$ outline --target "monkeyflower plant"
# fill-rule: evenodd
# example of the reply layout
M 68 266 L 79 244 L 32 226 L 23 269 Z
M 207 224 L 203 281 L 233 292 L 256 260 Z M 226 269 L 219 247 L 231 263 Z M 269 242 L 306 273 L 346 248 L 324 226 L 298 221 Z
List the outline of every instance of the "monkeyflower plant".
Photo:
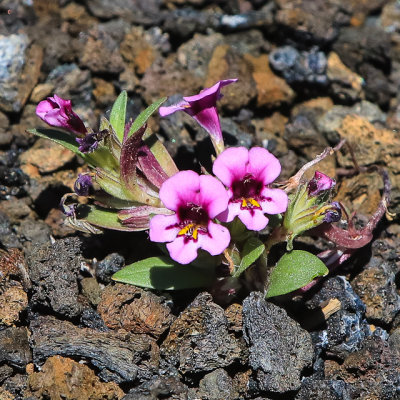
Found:
M 342 205 L 332 200 L 336 181 L 318 170 L 310 180 L 304 179 L 304 173 L 320 161 L 340 149 L 344 142 L 340 142 L 334 149 L 329 148 L 301 168 L 297 174 L 285 182 L 276 182 L 281 172 L 280 161 L 265 148 L 256 146 L 249 149 L 242 147 L 225 148 L 217 108 L 217 102 L 225 86 L 235 83 L 236 78 L 221 81 L 195 95 L 185 97 L 176 105 L 162 106 L 166 98 L 160 99 L 146 109 L 134 120 L 126 121 L 127 94 L 123 91 L 113 105 L 109 119 L 101 118 L 99 129 L 88 128 L 72 108 L 71 102 L 56 95 L 38 103 L 36 114 L 52 128 L 29 130 L 34 134 L 54 141 L 72 151 L 88 164 L 89 172 L 81 174 L 76 179 L 73 192 L 62 196 L 61 206 L 66 216 L 66 223 L 81 231 L 97 234 L 106 229 L 125 231 L 148 231 L 149 241 L 154 242 L 157 255 L 128 265 L 113 276 L 113 280 L 156 289 L 180 289 L 212 286 L 228 296 L 236 293 L 241 288 L 255 288 L 264 290 L 266 298 L 307 289 L 372 239 L 372 231 L 387 209 L 390 186 L 386 172 L 381 170 L 385 185 L 380 207 L 363 230 L 357 232 Z M 194 118 L 209 134 L 216 153 L 210 172 L 201 167 L 201 174 L 191 170 L 179 171 L 159 137 L 148 129 L 147 121 L 158 108 L 161 118 L 181 110 Z M 295 238 L 306 233 L 333 241 L 333 248 L 317 255 L 296 248 Z M 347 219 L 347 230 L 336 225 L 343 216 Z

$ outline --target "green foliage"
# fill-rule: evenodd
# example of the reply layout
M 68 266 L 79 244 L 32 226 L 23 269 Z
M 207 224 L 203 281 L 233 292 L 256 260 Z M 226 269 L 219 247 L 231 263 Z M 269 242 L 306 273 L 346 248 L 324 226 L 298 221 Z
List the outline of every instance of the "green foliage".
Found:
M 327 275 L 329 271 L 323 262 L 316 256 L 306 251 L 300 250 L 294 250 L 283 255 L 271 272 L 269 284 L 266 297 L 271 297 L 289 293 L 302 287 L 308 284 L 317 277 Z
M 122 143 L 124 138 L 124 134 L 126 114 L 127 98 L 127 91 L 122 91 L 114 103 L 110 115 L 110 122 L 120 142 Z
M 265 249 L 265 247 L 261 240 L 255 237 L 250 237 L 245 243 L 243 249 L 241 253 L 241 260 L 239 266 L 233 275 L 233 277 L 237 278 L 252 264 L 261 256 Z
M 190 265 L 181 265 L 174 262 L 167 256 L 158 256 L 149 258 L 136 262 L 125 267 L 113 275 L 112 279 L 119 282 L 126 283 L 138 286 L 143 287 L 161 290 L 176 290 L 211 286 L 215 279 L 214 266 L 201 268 Z
M 153 103 L 142 112 L 139 115 L 135 120 L 132 125 L 129 131 L 128 136 L 129 137 L 134 133 L 140 129 L 147 121 L 152 114 L 165 102 L 167 98 L 165 97 L 158 99 L 157 101 Z

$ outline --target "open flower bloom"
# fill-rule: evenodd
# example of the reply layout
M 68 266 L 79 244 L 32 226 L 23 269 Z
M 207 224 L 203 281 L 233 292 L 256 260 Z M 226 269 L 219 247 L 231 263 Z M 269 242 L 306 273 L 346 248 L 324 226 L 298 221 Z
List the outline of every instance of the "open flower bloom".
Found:
M 214 162 L 213 168 L 213 172 L 222 182 L 228 188 L 229 198 L 229 204 L 227 209 L 217 218 L 224 222 L 230 222 L 237 216 L 249 230 L 254 230 L 258 231 L 265 228 L 269 220 L 264 214 L 277 214 L 286 211 L 288 204 L 288 198 L 286 194 L 283 190 L 269 188 L 267 185 L 271 184 L 279 175 L 281 170 L 280 161 L 266 149 L 259 147 L 254 147 L 249 150 L 244 147 L 230 148 L 221 153 Z
M 232 83 L 237 81 L 237 79 L 230 79 L 226 80 L 221 80 L 211 87 L 203 90 L 197 95 L 187 97 L 183 97 L 183 101 L 177 104 L 170 106 L 160 107 L 159 112 L 161 116 L 166 116 L 180 110 L 184 111 L 195 119 L 209 133 L 215 149 L 218 155 L 223 151 L 224 147 L 221 128 L 218 113 L 216 107 L 216 101 L 222 97 L 220 93 L 221 88 Z
M 167 248 L 172 259 L 182 264 L 187 264 L 193 261 L 197 256 L 199 247 L 213 255 L 221 254 L 228 246 L 230 241 L 230 234 L 227 228 L 212 221 L 216 216 L 225 210 L 228 205 L 228 195 L 224 187 L 216 178 L 206 175 L 200 176 L 193 171 L 182 171 L 165 181 L 161 187 L 159 195 L 166 208 L 176 213 L 172 215 L 156 215 L 150 221 L 150 240 L 156 242 L 167 242 Z
M 87 131 L 83 122 L 77 114 L 72 109 L 71 100 L 65 100 L 54 94 L 54 97 L 49 97 L 39 103 L 36 109 L 36 115 L 50 126 L 59 127 L 69 130 L 81 137 L 85 135 Z
M 309 196 L 315 196 L 319 195 L 322 191 L 329 190 L 334 187 L 336 183 L 335 180 L 324 174 L 318 171 L 315 171 L 314 177 L 310 180 L 307 187 Z

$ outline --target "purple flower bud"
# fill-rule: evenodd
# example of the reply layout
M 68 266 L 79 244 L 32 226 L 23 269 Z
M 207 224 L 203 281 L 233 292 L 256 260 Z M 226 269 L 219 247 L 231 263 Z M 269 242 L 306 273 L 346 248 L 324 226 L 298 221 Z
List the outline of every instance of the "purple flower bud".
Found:
M 183 97 L 183 101 L 175 105 L 160 107 L 159 112 L 162 117 L 169 115 L 180 110 L 185 112 L 191 116 L 209 133 L 217 154 L 223 151 L 224 146 L 221 128 L 218 113 L 216 107 L 216 103 L 222 96 L 219 91 L 225 86 L 237 81 L 237 79 L 228 79 L 226 80 L 221 80 L 211 87 L 205 89 L 198 94 L 193 96 Z
M 340 221 L 342 214 L 340 204 L 337 202 L 332 202 L 331 204 L 331 208 L 326 212 L 324 218 L 324 222 L 331 223 Z
M 85 137 L 81 138 L 76 138 L 76 142 L 77 141 L 79 145 L 78 150 L 82 152 L 83 153 L 90 153 L 94 151 L 98 148 L 99 143 L 104 137 L 107 132 L 108 131 L 102 131 L 100 132 L 96 132 L 87 134 Z
M 311 196 L 317 196 L 323 191 L 329 190 L 334 187 L 336 183 L 335 180 L 324 174 L 318 171 L 316 171 L 314 176 L 308 183 L 308 195 Z
M 71 101 L 63 99 L 55 94 L 54 97 L 49 97 L 45 100 L 40 102 L 35 110 L 38 117 L 51 126 L 65 128 L 80 136 L 85 135 L 87 131 L 83 122 L 77 114 L 72 109 Z
M 84 174 L 79 174 L 79 175 L 76 181 L 75 180 L 74 189 L 75 193 L 79 196 L 88 196 L 89 194 L 90 189 L 92 185 L 92 180 L 90 175 Z

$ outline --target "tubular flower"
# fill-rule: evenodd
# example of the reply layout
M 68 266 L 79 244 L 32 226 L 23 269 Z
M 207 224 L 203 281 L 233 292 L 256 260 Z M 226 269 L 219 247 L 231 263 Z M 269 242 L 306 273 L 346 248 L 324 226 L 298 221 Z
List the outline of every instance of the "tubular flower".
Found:
M 216 107 L 216 101 L 222 97 L 220 93 L 221 88 L 232 83 L 237 81 L 237 79 L 229 79 L 227 80 L 221 80 L 211 87 L 203 90 L 197 95 L 187 97 L 183 97 L 183 101 L 172 106 L 160 107 L 159 112 L 162 117 L 166 116 L 180 110 L 184 111 L 191 116 L 209 133 L 215 149 L 218 154 L 223 151 L 224 147 L 221 128 L 218 113 Z
M 85 135 L 87 131 L 83 122 L 77 114 L 72 109 L 71 100 L 65 100 L 54 94 L 54 97 L 49 97 L 39 103 L 36 109 L 36 115 L 50 126 L 59 127 L 69 130 L 81 137 Z
M 279 160 L 265 149 L 260 147 L 254 147 L 249 150 L 244 147 L 230 148 L 219 155 L 215 161 L 213 167 L 213 172 L 222 182 L 228 188 L 229 200 L 229 204 L 227 209 L 217 217 L 224 222 L 230 222 L 237 216 L 249 230 L 254 230 L 258 231 L 265 228 L 269 220 L 264 214 L 277 214 L 286 211 L 288 204 L 288 198 L 285 192 L 279 189 L 272 189 L 267 186 L 277 178 L 281 170 Z
M 335 180 L 324 174 L 318 171 L 315 171 L 314 177 L 310 180 L 307 187 L 309 196 L 316 196 L 318 195 L 323 191 L 329 190 L 334 187 L 336 183 Z
M 230 240 L 230 234 L 227 228 L 212 221 L 216 216 L 225 210 L 228 204 L 228 195 L 222 184 L 212 176 L 204 175 L 200 176 L 193 171 L 181 171 L 164 182 L 159 192 L 160 198 L 166 207 L 176 213 L 172 215 L 156 215 L 150 221 L 150 240 L 156 242 L 167 242 L 167 248 L 172 259 L 182 264 L 187 264 L 193 261 L 197 256 L 198 248 L 208 251 L 211 255 L 219 255 L 228 247 Z

